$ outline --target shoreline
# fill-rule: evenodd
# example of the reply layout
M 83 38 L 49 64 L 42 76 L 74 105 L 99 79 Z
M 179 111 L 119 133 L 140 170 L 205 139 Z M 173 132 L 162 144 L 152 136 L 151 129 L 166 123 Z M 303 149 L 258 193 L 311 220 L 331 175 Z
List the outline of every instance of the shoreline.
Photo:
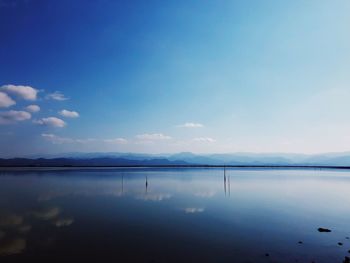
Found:
M 206 168 L 211 169 L 209 168 L 238 169 L 319 169 L 324 170 L 322 169 L 341 170 L 350 170 L 350 166 L 336 166 L 302 165 L 94 165 L 89 166 L 87 165 L 81 166 L 75 165 L 49 166 L 27 166 L 0 166 L 0 170 L 5 169 L 5 170 L 10 169 L 29 169 L 33 170 L 38 169 L 76 169 L 74 168 L 81 169 L 91 169 L 108 168 L 112 169 L 125 168 L 131 168 L 129 169 L 138 168 L 166 168 L 175 169 L 179 168 L 183 169 L 200 168 Z

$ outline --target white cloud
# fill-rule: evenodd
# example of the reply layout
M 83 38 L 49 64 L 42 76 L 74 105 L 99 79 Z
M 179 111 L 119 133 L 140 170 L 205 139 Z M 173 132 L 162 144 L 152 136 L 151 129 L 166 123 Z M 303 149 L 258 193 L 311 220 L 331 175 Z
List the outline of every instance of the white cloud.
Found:
M 9 107 L 15 104 L 17 103 L 10 97 L 5 93 L 0 91 L 0 107 Z
M 60 101 L 68 100 L 70 98 L 65 97 L 64 94 L 58 91 L 54 91 L 56 92 L 47 95 L 46 97 L 47 99 L 51 99 L 55 100 Z
M 177 125 L 177 127 L 184 128 L 200 128 L 204 127 L 204 125 L 200 123 L 198 123 L 188 122 L 183 124 Z
M 71 111 L 63 109 L 64 110 L 62 110 L 58 113 L 62 116 L 69 118 L 77 118 L 79 117 L 79 113 L 75 111 Z
M 171 137 L 163 134 L 161 133 L 155 133 L 153 134 L 141 134 L 136 136 L 137 139 L 141 140 L 150 141 L 167 140 L 171 139 Z
M 120 144 L 127 144 L 128 141 L 126 139 L 122 138 L 117 138 L 113 139 L 108 139 L 102 140 L 107 143 Z
M 198 138 L 194 138 L 193 141 L 197 142 L 212 143 L 216 142 L 216 140 L 212 138 L 208 137 L 200 137 Z
M 40 111 L 40 107 L 37 105 L 30 105 L 26 107 L 26 110 L 32 113 L 35 113 Z
M 10 124 L 14 123 L 18 121 L 23 121 L 27 120 L 31 118 L 31 114 L 25 111 L 19 111 L 9 110 L 11 111 L 0 112 L 0 124 Z
M 37 98 L 37 94 L 39 91 L 29 86 L 15 85 L 3 85 L 1 88 L 1 90 L 5 91 L 7 93 L 23 99 L 26 100 L 36 100 Z
M 57 127 L 61 128 L 66 126 L 66 123 L 61 119 L 54 117 L 50 117 L 46 118 L 43 118 L 39 120 L 35 120 L 34 123 L 41 125 L 51 126 L 53 127 Z

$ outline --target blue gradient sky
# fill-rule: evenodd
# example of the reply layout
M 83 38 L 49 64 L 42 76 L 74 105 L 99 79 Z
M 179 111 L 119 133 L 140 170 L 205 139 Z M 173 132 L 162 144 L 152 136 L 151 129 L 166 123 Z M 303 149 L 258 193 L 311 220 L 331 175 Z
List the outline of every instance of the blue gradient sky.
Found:
M 15 156 L 38 153 L 53 153 L 77 151 L 108 151 L 157 153 L 186 151 L 199 152 L 287 152 L 312 153 L 350 150 L 350 30 L 350 0 L 242 1 L 142 1 L 0 0 L 0 91 L 17 103 L 0 109 L 0 155 Z M 39 91 L 33 101 L 10 91 L 7 85 L 25 85 Z M 24 120 L 19 120 L 18 111 L 28 111 L 25 106 L 40 105 L 40 110 Z M 57 123 L 46 121 L 49 116 L 65 121 L 64 127 L 57 127 Z M 79 117 L 63 116 L 58 112 L 65 110 L 78 112 Z M 61 100 L 49 95 L 59 91 L 67 99 Z M 8 111 L 17 111 L 8 117 Z

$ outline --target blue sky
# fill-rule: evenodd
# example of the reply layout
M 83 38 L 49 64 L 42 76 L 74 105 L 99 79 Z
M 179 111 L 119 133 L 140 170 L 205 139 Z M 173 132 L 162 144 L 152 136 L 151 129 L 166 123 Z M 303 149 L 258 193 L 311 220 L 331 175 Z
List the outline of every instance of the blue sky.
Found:
M 18 156 L 40 153 L 45 154 L 78 151 L 86 152 L 95 151 L 162 153 L 189 151 L 201 153 L 236 152 L 287 152 L 310 153 L 345 151 L 350 149 L 350 33 L 350 2 L 346 0 L 269 1 L 114 1 L 108 0 L 94 1 L 0 0 L 0 155 L 5 156 Z M 39 109 L 28 105 L 38 105 Z

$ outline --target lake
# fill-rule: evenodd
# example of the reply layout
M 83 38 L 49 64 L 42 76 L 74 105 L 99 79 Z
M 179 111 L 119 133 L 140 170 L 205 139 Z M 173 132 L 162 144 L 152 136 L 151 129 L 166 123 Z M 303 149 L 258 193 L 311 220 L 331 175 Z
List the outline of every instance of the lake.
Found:
M 340 263 L 349 255 L 350 245 L 350 171 L 327 170 L 259 169 L 222 169 L 166 169 L 136 168 L 131 169 L 29 169 L 25 171 L 18 169 L 3 169 L 0 173 L 0 262 L 154 262 L 309 262 Z M 319 227 L 331 229 L 329 233 L 318 232 Z

